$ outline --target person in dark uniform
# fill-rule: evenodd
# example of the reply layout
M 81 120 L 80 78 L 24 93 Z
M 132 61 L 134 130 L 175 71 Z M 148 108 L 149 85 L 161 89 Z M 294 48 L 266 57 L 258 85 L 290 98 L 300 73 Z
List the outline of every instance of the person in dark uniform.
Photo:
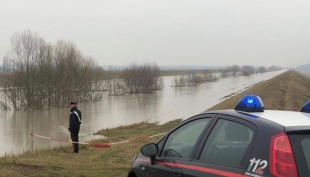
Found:
M 78 103 L 75 101 L 70 101 L 70 111 L 69 126 L 68 131 L 70 132 L 71 136 L 71 140 L 74 142 L 79 142 L 79 138 L 78 135 L 79 133 L 82 116 L 82 114 L 80 110 L 78 110 L 76 104 Z M 79 144 L 77 143 L 72 143 L 73 145 L 74 153 L 78 153 L 79 151 Z

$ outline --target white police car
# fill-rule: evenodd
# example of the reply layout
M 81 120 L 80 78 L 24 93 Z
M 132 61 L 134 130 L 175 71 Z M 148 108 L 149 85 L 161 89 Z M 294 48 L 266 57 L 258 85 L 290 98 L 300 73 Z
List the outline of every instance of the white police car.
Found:
M 157 142 L 145 145 L 141 149 L 141 153 L 137 155 L 128 173 L 128 177 L 220 177 L 224 176 L 231 177 L 303 177 L 310 177 L 310 102 L 307 102 L 300 112 L 286 111 L 264 110 L 264 106 L 262 101 L 258 96 L 252 95 L 246 95 L 240 101 L 234 110 L 226 110 L 212 111 L 194 116 L 184 121 L 170 131 Z

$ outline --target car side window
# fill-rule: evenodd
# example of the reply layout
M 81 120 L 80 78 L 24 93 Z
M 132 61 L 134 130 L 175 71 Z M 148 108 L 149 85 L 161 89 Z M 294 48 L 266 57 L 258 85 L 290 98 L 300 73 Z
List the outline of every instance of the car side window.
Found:
M 235 166 L 240 166 L 242 160 L 251 141 L 253 137 L 253 131 L 246 126 L 229 120 L 219 119 L 212 131 L 210 135 L 205 144 L 199 159 L 202 160 L 209 161 L 215 163 L 223 164 Z
M 184 125 L 176 130 L 172 133 L 170 135 L 167 140 L 165 146 L 164 144 L 163 150 L 161 156 L 166 157 L 188 158 L 189 158 L 194 147 L 199 137 L 203 130 L 210 120 L 212 118 L 203 118 L 205 119 L 201 119 L 195 120 Z
M 162 144 L 163 145 L 165 137 L 164 139 L 164 137 L 160 139 L 157 143 L 158 148 L 161 148 Z M 159 150 L 156 155 L 158 156 L 160 154 Z

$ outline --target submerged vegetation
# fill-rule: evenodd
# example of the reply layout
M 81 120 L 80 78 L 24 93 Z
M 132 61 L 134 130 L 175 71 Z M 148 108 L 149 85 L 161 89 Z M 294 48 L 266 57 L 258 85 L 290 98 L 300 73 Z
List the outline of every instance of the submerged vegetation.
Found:
M 195 86 L 201 83 L 208 82 L 213 82 L 218 80 L 218 77 L 216 72 L 209 70 L 204 70 L 199 73 L 197 71 L 193 70 L 189 70 L 186 75 L 175 76 L 172 82 L 172 87 L 176 87 L 191 86 Z
M 62 107 L 67 106 L 68 100 L 73 99 L 81 100 L 100 99 L 103 94 L 93 94 L 90 90 L 102 87 L 99 76 L 103 73 L 103 69 L 90 57 L 83 56 L 73 43 L 64 41 L 58 41 L 56 45 L 48 43 L 36 34 L 29 31 L 19 33 L 15 33 L 11 40 L 12 47 L 8 54 L 4 59 L 4 70 L 12 71 L 10 78 L 5 84 L 2 91 L 0 102 L 1 106 L 6 109 L 20 110 L 21 108 L 26 109 L 44 109 L 54 107 Z
M 120 78 L 119 80 L 115 79 L 113 79 L 109 73 L 113 71 L 111 70 L 107 72 L 108 77 L 105 81 L 105 88 L 110 96 L 113 95 L 123 95 L 127 93 L 133 94 L 134 93 L 151 93 L 155 91 L 155 90 L 159 90 L 163 89 L 164 86 L 162 77 L 160 77 L 160 70 L 156 63 L 151 64 L 147 63 L 146 63 L 139 65 L 135 63 L 132 63 L 123 69 L 119 74 Z
M 106 71 L 94 61 L 92 57 L 86 57 L 79 51 L 73 43 L 60 40 L 54 45 L 47 42 L 35 33 L 29 31 L 25 31 L 21 33 L 15 33 L 11 39 L 11 49 L 3 59 L 4 66 L 4 71 L 10 72 L 9 77 L 5 77 L 3 88 L 0 92 L 0 107 L 3 109 L 11 109 L 15 110 L 26 109 L 36 110 L 47 109 L 54 107 L 62 107 L 67 106 L 69 100 L 74 99 L 80 102 L 100 100 L 104 96 L 104 91 L 108 91 L 108 96 L 138 93 L 151 93 L 155 90 L 159 90 L 163 88 L 163 82 L 161 77 L 159 77 L 159 68 L 156 63 L 151 64 L 147 63 L 141 65 L 135 64 L 131 64 L 119 73 L 121 80 L 115 80 L 110 77 L 110 73 Z
M 281 69 L 283 68 L 272 66 L 267 69 L 263 66 L 256 68 L 250 65 L 245 65 L 241 67 L 237 65 L 231 65 L 233 66 L 229 66 L 224 69 L 220 69 L 216 70 L 215 69 L 211 70 L 212 69 L 206 70 L 190 70 L 186 71 L 186 74 L 179 75 L 175 76 L 173 80 L 172 81 L 171 87 L 198 86 L 196 85 L 206 82 L 215 82 L 222 78 L 240 76 L 249 76 L 254 74 L 263 73 L 271 71 L 276 71 Z

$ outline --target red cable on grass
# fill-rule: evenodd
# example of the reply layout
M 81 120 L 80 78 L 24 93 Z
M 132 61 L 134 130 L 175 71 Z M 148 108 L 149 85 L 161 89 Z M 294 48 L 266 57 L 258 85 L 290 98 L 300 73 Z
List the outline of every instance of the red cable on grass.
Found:
M 82 144 L 91 145 L 90 143 L 80 142 L 76 142 L 60 139 L 48 137 L 37 135 L 31 132 L 30 135 L 33 136 L 47 139 L 52 140 L 63 142 L 74 143 L 78 144 Z M 93 144 L 92 146 L 95 148 L 110 148 L 110 144 Z
M 154 137 L 166 134 L 167 133 L 160 133 L 160 134 L 149 136 L 142 137 L 129 140 L 119 142 L 109 143 L 97 144 L 93 144 L 92 146 L 95 148 L 110 148 L 111 145 L 113 145 L 125 143 L 134 142 L 143 140 Z M 52 140 L 63 142 L 75 143 L 82 144 L 91 145 L 91 143 L 80 142 L 76 142 L 65 140 L 54 138 L 47 137 L 43 136 L 37 135 L 31 132 L 30 135 L 33 136 L 34 136 L 47 139 Z

